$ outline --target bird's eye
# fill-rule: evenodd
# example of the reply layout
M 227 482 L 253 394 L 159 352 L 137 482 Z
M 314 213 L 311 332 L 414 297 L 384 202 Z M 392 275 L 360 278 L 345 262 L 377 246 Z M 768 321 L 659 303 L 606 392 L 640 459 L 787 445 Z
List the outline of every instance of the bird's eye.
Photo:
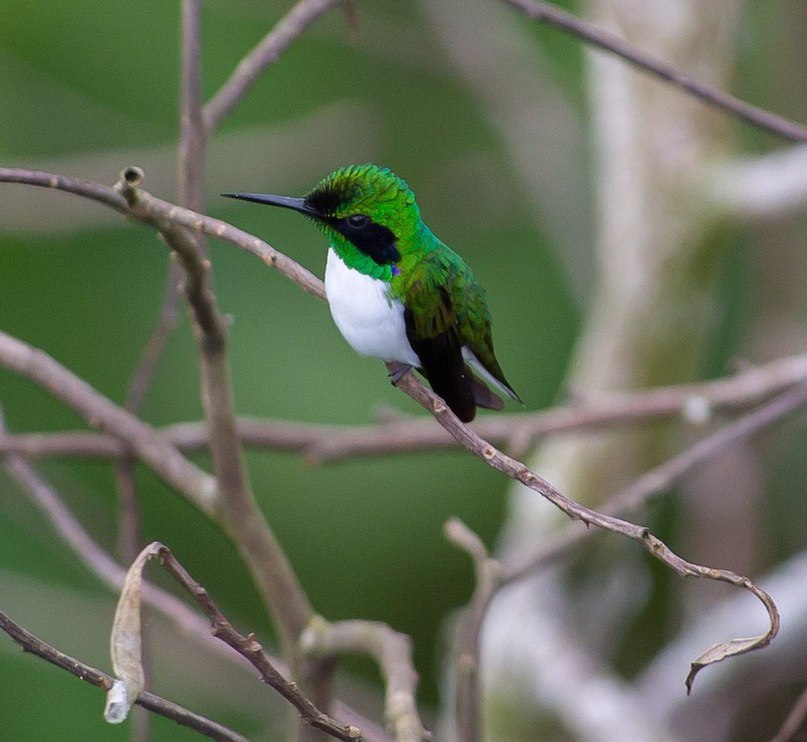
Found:
M 347 217 L 347 222 L 350 227 L 357 229 L 366 227 L 370 223 L 370 219 L 367 215 L 361 214 L 355 214 Z

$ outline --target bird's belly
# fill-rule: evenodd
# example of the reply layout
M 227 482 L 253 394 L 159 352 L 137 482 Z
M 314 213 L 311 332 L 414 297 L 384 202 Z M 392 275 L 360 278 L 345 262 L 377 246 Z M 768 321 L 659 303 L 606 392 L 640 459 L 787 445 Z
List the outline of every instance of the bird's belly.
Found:
M 402 303 L 388 296 L 388 284 L 348 267 L 331 247 L 328 254 L 325 276 L 325 289 L 333 319 L 342 335 L 356 352 L 388 361 L 396 361 L 416 366 L 420 363 L 407 338 Z

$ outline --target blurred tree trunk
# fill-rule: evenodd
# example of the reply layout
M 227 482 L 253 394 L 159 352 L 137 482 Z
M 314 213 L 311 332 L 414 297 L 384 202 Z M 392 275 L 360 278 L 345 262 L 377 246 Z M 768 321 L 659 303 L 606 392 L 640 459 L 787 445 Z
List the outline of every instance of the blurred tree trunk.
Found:
M 625 390 L 684 381 L 698 376 L 719 309 L 716 289 L 721 267 L 719 221 L 709 205 L 703 185 L 707 168 L 727 154 L 730 120 L 688 96 L 601 52 L 589 53 L 589 92 L 596 212 L 596 289 L 568 375 L 568 385 L 575 395 L 594 395 L 603 390 Z M 484 636 L 487 739 L 541 739 L 562 736 L 595 740 L 664 739 L 671 736 L 659 720 L 651 718 L 637 691 L 609 668 L 608 653 L 626 637 L 620 635 L 645 597 L 642 561 L 635 547 L 609 540 L 608 546 L 622 551 L 612 568 L 580 564 L 590 588 L 574 593 L 561 570 L 545 573 L 532 581 L 505 591 L 492 606 Z M 731 0 L 589 0 L 588 18 L 696 79 L 729 89 L 741 4 Z M 576 437 L 565 436 L 546 442 L 535 454 L 529 464 L 574 499 L 593 507 L 666 454 L 669 430 L 656 429 Z M 546 534 L 567 522 L 532 492 L 513 487 L 500 556 L 510 564 L 531 553 Z M 499 700 L 515 688 L 518 701 L 504 708 Z

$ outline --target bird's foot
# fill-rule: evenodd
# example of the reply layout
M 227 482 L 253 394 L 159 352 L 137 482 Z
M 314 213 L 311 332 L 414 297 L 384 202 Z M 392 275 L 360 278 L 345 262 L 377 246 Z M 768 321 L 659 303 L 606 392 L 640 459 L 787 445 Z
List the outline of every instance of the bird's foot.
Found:
M 413 366 L 408 364 L 399 364 L 396 368 L 389 373 L 390 380 L 393 386 L 397 386 L 402 377 L 406 374 L 413 369 Z

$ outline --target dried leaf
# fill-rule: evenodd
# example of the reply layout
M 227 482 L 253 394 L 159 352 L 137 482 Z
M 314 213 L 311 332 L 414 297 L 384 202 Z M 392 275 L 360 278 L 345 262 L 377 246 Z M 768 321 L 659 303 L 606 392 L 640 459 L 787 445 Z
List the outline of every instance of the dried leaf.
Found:
M 754 637 L 733 639 L 727 642 L 722 642 L 713 646 L 697 659 L 691 663 L 691 668 L 686 680 L 687 694 L 690 695 L 695 677 L 702 668 L 720 661 L 726 658 L 742 654 L 767 645 L 771 638 L 769 631 L 764 634 Z
M 770 595 L 747 578 L 737 575 L 726 570 L 712 570 L 706 570 L 706 575 L 713 579 L 719 579 L 742 587 L 750 592 L 761 601 L 767 611 L 770 624 L 768 630 L 763 634 L 748 638 L 739 638 L 714 645 L 691 664 L 691 669 L 686 679 L 687 695 L 691 693 L 694 678 L 702 668 L 720 661 L 728 657 L 735 656 L 767 646 L 778 633 L 780 625 L 780 619 L 777 607 Z
M 125 720 L 131 707 L 146 685 L 142 661 L 141 612 L 141 598 L 142 572 L 148 560 L 159 553 L 163 546 L 157 542 L 153 542 L 143 549 L 129 568 L 116 609 L 110 640 L 110 651 L 113 670 L 118 679 L 108 693 L 104 714 L 105 720 L 110 723 L 120 723 Z

